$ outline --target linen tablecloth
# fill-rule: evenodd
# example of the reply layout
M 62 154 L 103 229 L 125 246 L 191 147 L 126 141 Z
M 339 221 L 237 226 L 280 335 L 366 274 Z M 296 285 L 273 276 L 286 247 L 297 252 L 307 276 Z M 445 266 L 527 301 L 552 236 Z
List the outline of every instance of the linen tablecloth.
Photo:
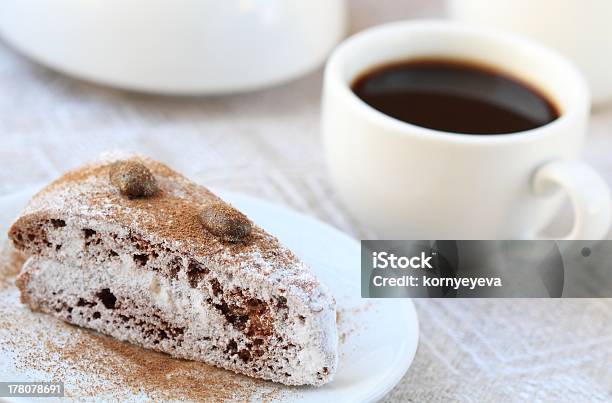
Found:
M 320 69 L 289 84 L 249 94 L 204 98 L 161 97 L 122 92 L 74 80 L 30 62 L 0 42 L 0 196 L 53 179 L 63 172 L 109 149 L 123 149 L 139 152 L 161 160 L 208 186 L 247 193 L 283 205 L 325 221 L 358 239 L 376 236 L 357 223 L 344 209 L 328 180 L 320 143 L 319 122 L 322 73 Z M 524 300 L 415 300 L 420 320 L 420 343 L 414 363 L 397 387 L 386 397 L 385 401 L 568 401 L 612 401 L 612 300 Z M 441 15 L 443 5 L 438 1 L 362 1 L 350 1 L 351 32 L 386 21 Z M 612 187 L 612 109 L 611 105 L 594 112 L 584 158 L 603 174 Z M 570 226 L 571 214 L 566 208 L 559 219 L 561 228 Z

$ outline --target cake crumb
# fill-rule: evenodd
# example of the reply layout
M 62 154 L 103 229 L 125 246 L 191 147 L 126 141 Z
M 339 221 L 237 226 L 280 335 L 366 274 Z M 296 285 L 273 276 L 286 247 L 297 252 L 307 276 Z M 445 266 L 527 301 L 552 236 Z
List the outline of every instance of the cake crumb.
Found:
M 25 374 L 35 372 L 44 376 L 44 380 L 64 381 L 66 397 L 89 401 L 110 400 L 123 401 L 133 399 L 138 396 L 153 401 L 181 400 L 198 401 L 268 401 L 278 399 L 291 388 L 262 380 L 254 379 L 199 362 L 177 359 L 165 354 L 152 351 L 87 330 L 70 325 L 46 315 L 28 311 L 19 301 L 19 292 L 13 283 L 25 258 L 6 243 L 0 244 L 0 354 L 10 352 L 16 372 Z

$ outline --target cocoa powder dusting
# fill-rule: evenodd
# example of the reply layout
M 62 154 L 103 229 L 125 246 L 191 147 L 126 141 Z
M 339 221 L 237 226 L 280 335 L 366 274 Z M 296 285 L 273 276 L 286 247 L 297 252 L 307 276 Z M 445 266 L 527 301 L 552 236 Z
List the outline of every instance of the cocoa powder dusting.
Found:
M 218 266 L 235 266 L 239 254 L 241 265 L 264 275 L 274 275 L 279 278 L 285 277 L 291 285 L 301 290 L 305 300 L 320 285 L 314 276 L 303 276 L 300 262 L 292 252 L 282 246 L 276 238 L 250 222 L 247 218 L 204 187 L 195 184 L 163 164 L 143 157 L 130 157 L 139 161 L 155 176 L 158 190 L 153 196 L 133 199 L 122 196 L 109 182 L 109 173 L 113 160 L 87 165 L 67 173 L 33 197 L 21 218 L 12 227 L 18 228 L 34 221 L 60 217 L 82 217 L 102 223 L 132 229 L 135 234 L 156 243 L 163 242 L 180 252 L 193 255 Z M 218 236 L 206 229 L 200 215 L 211 206 L 222 206 L 232 224 L 229 238 Z M 299 277 L 292 280 L 294 273 L 300 273 Z
M 198 362 L 177 359 L 99 334 L 95 332 L 70 325 L 46 315 L 30 311 L 19 302 L 19 292 L 14 285 L 15 277 L 24 261 L 24 257 L 6 244 L 0 246 L 0 354 L 9 351 L 14 360 L 13 364 L 18 374 L 40 371 L 46 375 L 45 380 L 65 381 L 65 392 L 67 397 L 86 399 L 126 400 L 138 395 L 154 401 L 180 400 L 201 401 L 228 401 L 273 400 L 281 397 L 288 388 L 265 381 L 250 378 Z
M 80 371 L 94 372 L 114 387 L 128 389 L 135 394 L 143 391 L 152 400 L 184 399 L 194 401 L 209 401 L 248 400 L 258 395 L 260 388 L 271 388 L 269 382 L 253 379 L 201 363 L 173 358 L 165 354 L 143 349 L 137 346 L 86 330 L 78 329 L 78 337 L 68 345 L 60 348 L 50 344 L 49 354 L 58 354 L 59 358 Z M 96 394 L 105 392 L 104 388 L 97 388 Z M 271 396 L 273 389 L 265 394 Z
M 108 178 L 112 163 L 103 163 L 90 165 L 68 172 L 34 196 L 31 204 L 40 209 L 45 202 L 51 203 L 57 199 L 45 200 L 49 197 L 55 197 L 63 203 L 66 210 L 77 210 L 74 214 L 80 214 L 79 209 L 98 212 L 100 217 L 123 226 L 139 226 L 145 233 L 189 244 L 195 253 L 207 256 L 226 250 L 236 253 L 246 254 L 256 252 L 277 262 L 279 267 L 287 267 L 297 259 L 290 251 L 283 250 L 283 254 L 278 254 L 279 246 L 278 240 L 250 223 L 246 217 L 205 188 L 195 184 L 165 165 L 153 160 L 143 158 L 138 160 L 156 177 L 158 191 L 151 197 L 136 199 L 125 198 L 113 189 L 109 182 Z M 223 207 L 226 214 L 241 224 L 236 239 L 248 235 L 248 242 L 227 243 L 204 228 L 201 217 L 202 212 L 212 205 Z

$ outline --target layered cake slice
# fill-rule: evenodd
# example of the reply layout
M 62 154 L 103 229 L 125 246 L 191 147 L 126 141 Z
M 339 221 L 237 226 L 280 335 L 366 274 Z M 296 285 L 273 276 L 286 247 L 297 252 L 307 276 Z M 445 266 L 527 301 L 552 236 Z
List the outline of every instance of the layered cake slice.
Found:
M 11 227 L 9 235 L 15 246 L 29 256 L 17 281 L 23 302 L 33 310 L 48 313 L 67 322 L 181 358 L 201 361 L 247 375 L 291 385 L 321 385 L 332 380 L 337 364 L 337 339 L 335 301 L 329 292 L 303 263 L 274 237 L 252 223 L 249 219 L 205 188 L 194 183 L 162 164 L 146 158 L 133 156 L 119 159 L 111 157 L 68 173 L 34 196 L 23 213 Z

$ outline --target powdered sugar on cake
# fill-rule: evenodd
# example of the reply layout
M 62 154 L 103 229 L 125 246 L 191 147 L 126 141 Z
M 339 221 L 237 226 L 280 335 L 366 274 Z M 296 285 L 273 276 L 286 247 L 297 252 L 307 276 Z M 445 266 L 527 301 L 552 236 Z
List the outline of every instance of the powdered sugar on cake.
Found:
M 250 270 L 280 282 L 291 284 L 305 301 L 310 301 L 313 293 L 330 303 L 333 299 L 309 270 L 304 270 L 304 265 L 290 251 L 279 244 L 277 239 L 257 228 L 255 239 L 247 244 L 226 245 L 202 229 L 195 216 L 204 205 L 220 199 L 204 187 L 197 185 L 162 164 L 144 157 L 118 153 L 104 154 L 97 162 L 68 173 L 34 196 L 22 214 L 26 215 L 56 211 L 72 217 L 107 220 L 127 228 L 140 227 L 146 230 L 150 238 L 169 243 L 175 248 L 192 248 L 208 259 L 217 260 L 222 264 L 235 265 L 244 270 Z M 107 166 L 118 158 L 127 158 L 141 159 L 157 177 L 165 194 L 162 198 L 136 200 L 127 200 L 109 187 Z
M 127 199 L 109 184 L 109 166 L 118 156 L 108 156 L 102 160 L 68 173 L 35 196 L 9 232 L 14 244 L 31 255 L 20 278 L 23 301 L 35 309 L 50 313 L 72 323 L 93 328 L 107 334 L 180 357 L 199 360 L 249 375 L 289 384 L 323 384 L 332 379 L 337 363 L 337 341 L 335 302 L 329 292 L 297 257 L 272 236 L 253 224 L 248 239 L 234 243 L 224 242 L 204 229 L 197 215 L 209 204 L 222 202 L 217 196 L 160 163 L 136 156 L 155 176 L 160 190 L 155 196 L 138 199 Z

